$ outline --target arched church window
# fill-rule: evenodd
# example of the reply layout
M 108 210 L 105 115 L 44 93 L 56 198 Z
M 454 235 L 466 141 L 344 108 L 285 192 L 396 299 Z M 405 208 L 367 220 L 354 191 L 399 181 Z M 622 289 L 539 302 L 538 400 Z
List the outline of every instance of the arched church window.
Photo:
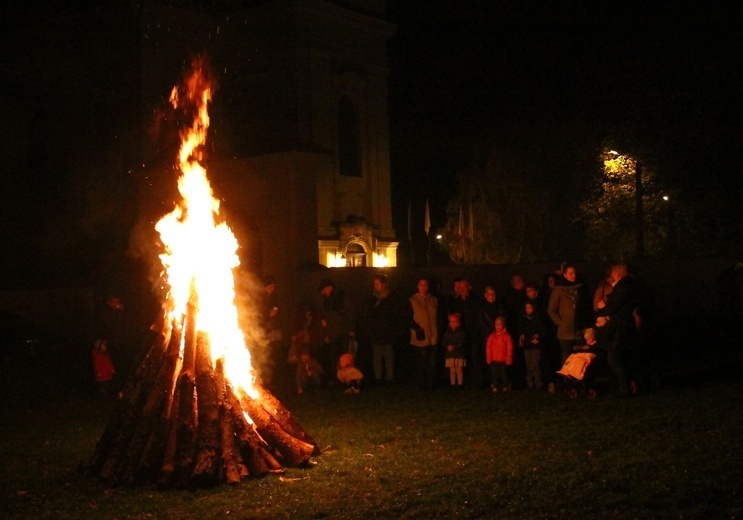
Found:
M 361 177 L 360 125 L 357 113 L 350 99 L 346 96 L 342 96 L 339 101 L 338 114 L 338 129 L 339 171 L 341 175 L 355 177 Z

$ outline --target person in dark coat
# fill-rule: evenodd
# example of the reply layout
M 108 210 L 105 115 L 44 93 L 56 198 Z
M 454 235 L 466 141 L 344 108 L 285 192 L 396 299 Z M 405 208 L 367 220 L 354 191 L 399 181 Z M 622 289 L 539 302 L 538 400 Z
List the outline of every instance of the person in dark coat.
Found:
M 536 301 L 527 301 L 525 304 L 524 314 L 521 316 L 519 328 L 520 333 L 518 344 L 523 351 L 526 370 L 525 376 L 527 388 L 537 390 L 543 389 L 542 372 L 542 348 L 546 329 L 542 318 L 537 311 L 537 306 Z
M 602 301 L 598 305 L 596 326 L 600 329 L 602 340 L 607 352 L 607 359 L 609 366 L 617 381 L 619 395 L 628 395 L 631 390 L 631 383 L 628 373 L 628 367 L 631 363 L 632 356 L 636 355 L 636 349 L 638 337 L 634 312 L 638 305 L 637 290 L 634 278 L 628 274 L 628 269 L 626 263 L 616 263 L 611 266 L 611 275 L 614 285 L 604 304 Z
M 500 316 L 504 316 L 504 312 L 503 307 L 497 297 L 497 291 L 493 285 L 487 285 L 484 291 L 484 298 L 479 302 L 480 304 L 478 316 L 479 336 L 483 344 L 483 353 L 484 351 L 484 345 L 489 335 L 493 332 L 495 319 Z
M 372 298 L 369 300 L 364 318 L 364 335 L 370 344 L 372 349 L 374 377 L 377 383 L 384 382 L 393 383 L 395 375 L 395 360 L 394 347 L 402 341 L 409 329 L 409 313 L 402 300 L 390 289 L 387 276 L 382 274 L 376 274 L 373 279 L 374 292 Z
M 467 354 L 467 364 L 469 376 L 469 382 L 473 388 L 483 388 L 485 384 L 485 362 L 484 342 L 480 337 L 479 319 L 480 301 L 472 292 L 472 288 L 468 279 L 460 276 L 455 282 L 455 296 L 451 303 L 451 307 L 448 314 L 459 314 L 462 328 L 465 334 L 465 350 Z
M 336 369 L 340 356 L 348 351 L 349 339 L 355 336 L 353 319 L 347 305 L 343 292 L 329 279 L 324 279 L 319 285 L 320 299 L 318 318 L 323 330 L 323 339 L 324 347 L 322 355 L 317 357 L 327 374 L 333 373 Z

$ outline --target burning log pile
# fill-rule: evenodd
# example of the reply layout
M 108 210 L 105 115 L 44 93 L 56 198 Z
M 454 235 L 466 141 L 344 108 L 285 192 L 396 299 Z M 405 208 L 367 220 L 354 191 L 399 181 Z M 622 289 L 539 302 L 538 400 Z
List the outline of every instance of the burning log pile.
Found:
M 153 326 L 147 354 L 120 394 L 120 398 L 87 466 L 89 472 L 111 485 L 154 482 L 163 486 L 202 487 L 222 482 L 235 483 L 244 477 L 282 471 L 283 467 L 308 465 L 311 456 L 319 454 L 318 446 L 274 396 L 255 380 L 235 304 L 234 269 L 238 266 L 237 241 L 228 226 L 219 220 L 219 201 L 214 198 L 204 169 L 200 163 L 209 121 L 207 110 L 212 82 L 203 61 L 197 61 L 181 89 L 174 87 L 171 97 L 172 105 L 194 115 L 193 125 L 181 131 L 178 189 L 184 199 L 155 225 L 164 251 L 160 256 L 163 265 L 162 284 L 169 289 L 162 315 Z
M 126 386 L 87 466 L 88 471 L 110 485 L 152 482 L 165 487 L 201 487 L 224 483 L 237 483 L 244 477 L 283 471 L 284 466 L 298 467 L 307 465 L 311 457 L 319 454 L 318 446 L 280 402 L 268 391 L 256 383 L 254 396 L 235 389 L 225 376 L 223 361 L 212 364 L 208 336 L 194 330 L 188 319 L 183 327 L 166 312 L 154 326 L 149 351 Z

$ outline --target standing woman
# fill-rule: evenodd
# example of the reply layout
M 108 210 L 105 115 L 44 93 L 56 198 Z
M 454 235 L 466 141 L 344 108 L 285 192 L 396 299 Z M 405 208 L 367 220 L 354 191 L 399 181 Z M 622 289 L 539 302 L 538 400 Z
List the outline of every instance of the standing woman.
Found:
M 433 388 L 436 370 L 436 360 L 438 340 L 437 319 L 438 299 L 429 293 L 429 280 L 425 278 L 419 278 L 417 285 L 417 292 L 409 298 L 412 311 L 412 318 L 410 328 L 410 343 L 415 353 L 415 377 L 416 383 L 421 390 L 428 390 Z
M 577 280 L 576 268 L 572 265 L 566 265 L 562 278 L 558 282 L 551 295 L 547 312 L 557 328 L 557 338 L 560 344 L 561 352 L 562 364 L 572 352 L 580 331 L 589 324 L 590 305 L 584 285 Z

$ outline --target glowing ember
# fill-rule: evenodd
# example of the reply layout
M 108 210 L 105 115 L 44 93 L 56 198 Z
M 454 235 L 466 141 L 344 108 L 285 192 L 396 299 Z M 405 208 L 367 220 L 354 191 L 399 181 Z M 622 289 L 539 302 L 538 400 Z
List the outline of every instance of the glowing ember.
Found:
M 179 153 L 179 166 L 182 174 L 177 183 L 182 199 L 173 212 L 162 218 L 156 226 L 166 250 L 160 257 L 165 269 L 165 277 L 170 287 L 169 300 L 172 305 L 172 313 L 177 317 L 184 317 L 188 310 L 196 314 L 192 317 L 197 331 L 206 334 L 209 340 L 213 364 L 223 358 L 225 375 L 234 386 L 254 396 L 253 385 L 254 381 L 249 352 L 245 345 L 244 337 L 238 325 L 238 313 L 235 305 L 234 270 L 239 264 L 237 240 L 227 224 L 219 221 L 219 201 L 214 198 L 205 170 L 200 163 L 209 125 L 208 104 L 211 99 L 212 83 L 198 62 L 181 93 L 174 87 L 170 99 L 175 108 L 195 108 L 193 124 L 181 132 L 181 145 Z

